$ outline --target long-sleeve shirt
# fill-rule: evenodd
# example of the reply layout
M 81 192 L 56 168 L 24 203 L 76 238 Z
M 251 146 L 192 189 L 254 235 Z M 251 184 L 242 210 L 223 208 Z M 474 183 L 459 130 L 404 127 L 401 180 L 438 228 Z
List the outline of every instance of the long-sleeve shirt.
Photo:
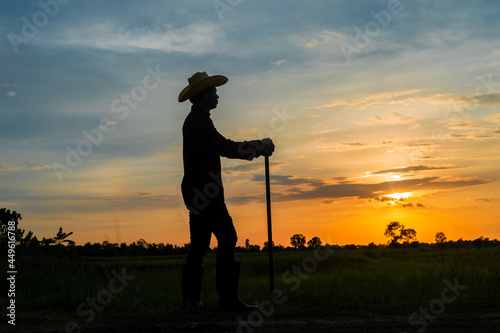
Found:
M 184 174 L 181 186 L 184 202 L 191 212 L 197 212 L 209 205 L 213 201 L 220 201 L 224 202 L 224 191 L 222 181 L 220 156 L 231 158 L 245 159 L 250 160 L 261 155 L 264 149 L 263 143 L 259 140 L 237 142 L 227 139 L 217 131 L 210 117 L 210 113 L 200 108 L 193 105 L 190 113 L 186 118 L 182 129 L 183 137 L 183 152 Z

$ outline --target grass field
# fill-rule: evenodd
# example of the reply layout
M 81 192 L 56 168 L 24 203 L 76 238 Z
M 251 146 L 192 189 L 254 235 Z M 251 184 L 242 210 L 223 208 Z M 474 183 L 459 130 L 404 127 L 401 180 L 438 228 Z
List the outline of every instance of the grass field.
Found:
M 215 255 L 206 256 L 204 264 L 205 269 L 202 299 L 207 309 L 197 314 L 183 314 L 180 310 L 181 297 L 180 286 L 181 267 L 185 257 L 130 257 L 108 258 L 52 257 L 18 257 L 18 273 L 16 279 L 16 326 L 6 325 L 7 286 L 3 283 L 1 304 L 4 314 L 0 330 L 57 332 L 61 331 L 106 332 L 396 332 L 499 332 L 500 323 L 500 249 L 426 250 L 405 249 L 401 250 L 376 249 L 283 253 L 275 253 L 275 282 L 277 309 L 264 300 L 269 298 L 267 253 L 237 255 L 237 260 L 243 262 L 240 283 L 240 297 L 248 303 L 257 302 L 261 310 L 248 313 L 220 313 L 216 308 L 218 299 L 215 287 Z

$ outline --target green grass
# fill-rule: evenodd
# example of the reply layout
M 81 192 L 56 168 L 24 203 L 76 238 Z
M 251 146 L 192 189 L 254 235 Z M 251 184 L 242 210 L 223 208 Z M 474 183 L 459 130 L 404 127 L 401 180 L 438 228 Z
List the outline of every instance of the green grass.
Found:
M 372 250 L 347 250 L 319 253 L 307 252 L 275 254 L 275 289 L 280 291 L 279 305 L 258 329 L 264 332 L 294 332 L 294 324 L 302 320 L 296 331 L 330 332 L 334 328 L 344 332 L 408 331 L 415 332 L 419 326 L 411 326 L 408 321 L 411 314 L 440 298 L 445 285 L 445 280 L 467 286 L 453 302 L 447 305 L 434 322 L 429 322 L 426 332 L 493 332 L 500 319 L 500 249 L 480 249 L 440 251 L 407 249 L 401 250 L 376 249 Z M 16 280 L 17 330 L 36 327 L 44 327 L 62 331 L 67 322 L 74 321 L 83 329 L 105 326 L 127 325 L 137 331 L 142 327 L 144 331 L 184 331 L 236 331 L 238 317 L 248 319 L 248 313 L 220 313 L 216 309 L 218 299 L 215 287 L 215 255 L 205 256 L 202 300 L 208 309 L 201 313 L 188 315 L 180 313 L 181 293 L 181 268 L 185 257 L 130 257 L 122 258 L 26 257 L 18 258 L 18 272 Z M 240 298 L 249 303 L 260 302 L 268 298 L 268 267 L 267 254 L 245 254 L 236 256 L 242 263 L 240 283 Z M 101 311 L 95 311 L 95 318 L 89 323 L 84 322 L 91 316 L 77 314 L 77 306 L 99 295 L 104 296 L 115 271 L 121 273 L 123 268 L 133 279 L 105 305 Z M 6 285 L 2 284 L 1 306 L 4 312 L 7 305 Z M 195 329 L 189 324 L 196 323 Z

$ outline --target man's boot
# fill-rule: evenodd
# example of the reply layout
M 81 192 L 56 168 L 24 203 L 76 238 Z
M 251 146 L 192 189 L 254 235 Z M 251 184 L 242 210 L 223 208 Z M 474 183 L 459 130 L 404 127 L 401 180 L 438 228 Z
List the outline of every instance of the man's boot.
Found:
M 252 305 L 248 305 L 241 301 L 238 295 L 238 287 L 241 262 L 235 262 L 225 265 L 217 264 L 216 269 L 216 282 L 217 288 L 220 298 L 219 305 L 219 309 L 225 311 L 231 311 L 252 310 L 257 309 L 257 306 Z
M 188 313 L 200 310 L 204 308 L 204 306 L 200 300 L 201 296 L 201 289 L 203 273 L 203 268 L 194 269 L 189 269 L 185 266 L 183 266 L 182 273 L 182 277 L 183 311 Z

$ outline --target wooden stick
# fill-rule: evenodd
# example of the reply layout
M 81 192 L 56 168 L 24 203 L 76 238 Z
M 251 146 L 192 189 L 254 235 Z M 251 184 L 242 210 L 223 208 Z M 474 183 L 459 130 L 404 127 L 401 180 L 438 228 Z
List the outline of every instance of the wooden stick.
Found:
M 275 303 L 274 296 L 274 279 L 273 256 L 273 249 L 272 232 L 271 209 L 271 202 L 270 181 L 269 160 L 269 156 L 265 156 L 265 170 L 266 192 L 267 215 L 268 237 L 268 245 L 269 261 L 270 297 L 271 302 Z

